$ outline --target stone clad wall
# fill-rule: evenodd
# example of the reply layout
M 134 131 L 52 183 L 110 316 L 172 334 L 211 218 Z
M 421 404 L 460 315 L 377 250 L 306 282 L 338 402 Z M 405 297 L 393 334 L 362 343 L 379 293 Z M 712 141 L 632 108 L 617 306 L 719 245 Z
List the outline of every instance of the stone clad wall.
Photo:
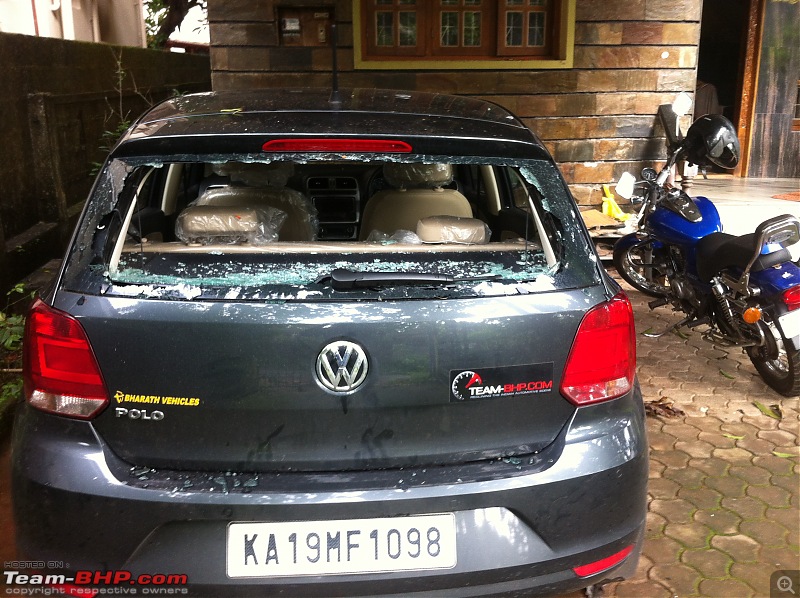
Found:
M 573 69 L 526 71 L 457 70 L 445 71 L 354 70 L 352 4 L 349 0 L 308 2 L 304 0 L 282 0 L 280 6 L 333 6 L 338 25 L 340 85 L 409 89 L 470 95 L 492 100 L 512 110 L 538 133 L 560 163 L 578 201 L 587 205 L 601 202 L 601 184 L 616 180 L 624 170 L 637 170 L 664 156 L 662 133 L 655 125 L 658 104 L 671 102 L 679 91 L 694 92 L 702 0 L 576 0 L 575 57 Z M 276 2 L 269 0 L 208 0 L 211 35 L 212 84 L 215 89 L 239 89 L 286 86 L 330 86 L 331 57 L 329 48 L 279 46 Z

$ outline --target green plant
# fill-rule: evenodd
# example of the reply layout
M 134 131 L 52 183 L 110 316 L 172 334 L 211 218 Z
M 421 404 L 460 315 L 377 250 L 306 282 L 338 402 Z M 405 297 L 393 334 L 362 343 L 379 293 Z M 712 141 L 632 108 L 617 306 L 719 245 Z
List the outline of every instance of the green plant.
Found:
M 24 323 L 25 319 L 23 315 L 9 313 L 10 308 L 16 304 L 28 298 L 24 283 L 19 283 L 6 293 L 6 305 L 4 310 L 0 312 L 0 345 L 7 352 L 14 353 L 20 351 L 24 330 Z M 23 295 L 20 297 L 14 298 L 15 295 Z M 30 293 L 31 299 L 34 293 Z
M 126 70 L 123 65 L 122 49 L 116 51 L 113 47 L 111 51 L 114 56 L 115 64 L 115 78 L 113 102 L 106 98 L 109 109 L 105 116 L 104 124 L 107 128 L 101 134 L 98 147 L 103 157 L 107 156 L 122 136 L 129 128 L 133 122 L 130 116 L 130 111 L 124 109 L 125 87 L 124 83 L 127 78 L 131 79 L 132 92 L 141 97 L 148 106 L 152 106 L 152 101 L 140 92 L 132 73 Z M 90 176 L 95 177 L 102 167 L 103 162 L 91 161 Z
M 119 139 L 128 129 L 131 125 L 132 121 L 128 119 L 126 114 L 118 123 L 116 128 L 104 130 L 100 138 L 98 148 L 104 155 L 109 154 L 111 150 Z M 103 162 L 91 162 L 90 176 L 96 176 L 102 167 Z
M 28 292 L 23 283 L 18 283 L 6 293 L 6 303 L 4 309 L 0 311 L 0 415 L 21 396 L 22 388 L 22 347 L 25 319 L 24 315 L 17 313 L 13 313 L 12 308 L 21 302 L 33 298 L 35 292 Z

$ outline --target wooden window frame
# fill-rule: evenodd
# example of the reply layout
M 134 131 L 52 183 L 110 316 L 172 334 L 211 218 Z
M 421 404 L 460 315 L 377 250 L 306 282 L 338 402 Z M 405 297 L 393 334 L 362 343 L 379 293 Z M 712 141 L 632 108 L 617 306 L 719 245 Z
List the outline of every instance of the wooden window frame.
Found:
M 392 0 L 392 5 L 373 6 L 374 0 L 353 0 L 354 50 L 355 69 L 480 69 L 571 68 L 573 63 L 575 15 L 575 0 L 551 0 L 551 10 L 547 14 L 553 21 L 549 43 L 542 47 L 500 47 L 505 37 L 505 16 L 508 11 L 523 9 L 528 13 L 542 11 L 525 3 L 520 7 L 507 7 L 504 0 L 482 0 L 480 7 L 461 0 L 442 7 L 440 0 L 417 0 L 416 5 L 400 5 L 400 0 Z M 390 48 L 376 46 L 377 29 L 372 22 L 377 12 L 393 10 L 395 15 L 406 8 L 417 8 L 417 45 L 413 50 L 396 46 Z M 438 42 L 441 31 L 440 15 L 444 12 L 458 12 L 458 46 L 441 46 Z M 464 46 L 464 13 L 481 11 L 481 46 Z M 522 33 L 527 40 L 527 28 Z
M 426 5 L 429 31 L 431 31 L 431 37 L 441 38 L 442 18 L 444 13 L 457 13 L 457 34 L 458 44 L 451 46 L 445 46 L 435 42 L 430 45 L 429 56 L 434 57 L 486 57 L 495 45 L 495 33 L 491 20 L 492 0 L 482 0 L 481 5 L 467 5 L 464 0 L 457 0 L 458 4 L 450 5 L 442 5 L 440 0 L 427 0 Z M 475 46 L 469 46 L 464 43 L 465 33 L 465 14 L 476 12 L 480 14 L 481 45 Z
M 792 122 L 792 126 L 791 130 L 794 132 L 800 132 L 800 79 L 797 82 L 797 93 L 794 113 Z
M 507 0 L 500 0 L 498 9 L 497 26 L 497 52 L 499 56 L 527 56 L 546 57 L 551 56 L 554 47 L 558 47 L 558 28 L 550 24 L 548 18 L 556 24 L 560 22 L 561 3 L 556 0 L 549 0 L 551 8 L 547 10 L 538 5 L 533 6 L 524 2 L 520 5 L 509 5 Z M 528 46 L 528 34 L 531 15 L 543 13 L 545 17 L 545 29 L 546 33 L 545 44 L 541 46 Z M 509 13 L 518 13 L 522 15 L 521 46 L 509 46 L 505 44 L 507 19 Z
M 421 57 L 427 54 L 427 39 L 419 32 L 419 15 L 417 15 L 417 43 L 413 46 L 404 46 L 399 44 L 400 32 L 401 13 L 417 13 L 424 0 L 417 0 L 417 4 L 401 4 L 399 0 L 392 0 L 391 4 L 382 5 L 376 8 L 374 12 L 370 17 L 370 28 L 364 28 L 365 35 L 363 39 L 364 46 L 370 54 L 379 55 L 386 51 L 384 46 L 379 46 L 377 42 L 378 29 L 377 24 L 378 13 L 391 14 L 393 18 L 393 33 L 395 45 L 391 46 L 391 52 L 397 56 L 408 57 Z M 368 30 L 372 35 L 366 35 Z

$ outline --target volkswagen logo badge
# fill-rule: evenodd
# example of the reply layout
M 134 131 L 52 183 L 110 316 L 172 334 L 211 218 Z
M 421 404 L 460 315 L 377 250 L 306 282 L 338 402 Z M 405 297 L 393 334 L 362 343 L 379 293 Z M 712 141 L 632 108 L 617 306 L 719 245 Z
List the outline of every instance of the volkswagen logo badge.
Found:
M 354 393 L 363 383 L 368 372 L 368 362 L 366 353 L 360 345 L 347 341 L 335 341 L 324 347 L 317 358 L 316 363 L 316 376 L 318 384 L 327 392 L 337 395 L 346 395 Z

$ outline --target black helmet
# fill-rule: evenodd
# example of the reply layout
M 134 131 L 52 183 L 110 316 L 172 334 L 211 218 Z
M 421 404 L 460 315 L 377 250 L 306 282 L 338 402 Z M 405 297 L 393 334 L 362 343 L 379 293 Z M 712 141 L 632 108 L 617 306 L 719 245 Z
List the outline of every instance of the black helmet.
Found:
M 722 168 L 731 169 L 737 165 L 740 154 L 740 145 L 735 131 L 730 121 L 722 115 L 716 114 L 710 114 L 699 118 L 690 127 L 683 143 L 685 150 L 686 161 L 702 166 L 712 163 Z

